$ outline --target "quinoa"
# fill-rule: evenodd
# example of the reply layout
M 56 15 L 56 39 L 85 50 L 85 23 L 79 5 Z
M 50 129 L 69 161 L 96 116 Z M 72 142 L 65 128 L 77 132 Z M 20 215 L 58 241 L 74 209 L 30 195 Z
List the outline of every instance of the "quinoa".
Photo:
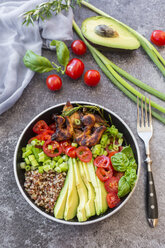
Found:
M 46 212 L 53 214 L 54 206 L 56 202 L 64 183 L 66 177 L 66 173 L 65 172 L 59 173 L 53 172 L 55 171 L 50 171 L 42 173 L 42 174 L 37 171 L 39 170 L 29 171 L 25 172 L 25 181 L 24 185 L 25 189 L 30 196 L 34 201 L 37 206 L 42 207 L 44 208 Z

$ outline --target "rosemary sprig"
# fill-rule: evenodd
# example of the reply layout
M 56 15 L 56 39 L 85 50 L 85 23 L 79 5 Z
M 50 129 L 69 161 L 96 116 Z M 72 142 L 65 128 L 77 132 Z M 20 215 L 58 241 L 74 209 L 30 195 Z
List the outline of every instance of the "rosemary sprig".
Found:
M 25 24 L 26 22 L 27 27 L 30 23 L 34 25 L 34 21 L 37 21 L 40 17 L 42 21 L 51 17 L 53 12 L 55 16 L 63 10 L 69 11 L 68 10 L 71 5 L 72 9 L 77 3 L 80 7 L 82 0 L 65 0 L 65 2 L 62 0 L 54 0 L 43 3 L 42 3 L 36 6 L 36 8 L 28 11 L 20 15 L 24 18 L 23 24 Z

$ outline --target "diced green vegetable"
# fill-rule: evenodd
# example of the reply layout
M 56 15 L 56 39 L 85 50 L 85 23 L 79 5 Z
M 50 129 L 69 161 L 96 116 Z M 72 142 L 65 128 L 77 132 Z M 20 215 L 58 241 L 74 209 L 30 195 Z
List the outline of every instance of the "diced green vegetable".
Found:
M 38 154 L 38 161 L 40 162 L 44 162 L 49 159 L 50 159 L 43 151 L 39 153 Z
M 31 166 L 27 165 L 26 165 L 25 169 L 26 171 L 30 171 L 31 170 Z
M 22 158 L 26 158 L 27 157 L 31 154 L 32 154 L 32 151 L 31 150 L 27 150 L 29 151 L 25 151 L 22 155 Z
M 20 168 L 23 169 L 25 169 L 26 165 L 26 163 L 25 162 L 21 162 L 20 164 Z
M 64 172 L 68 171 L 68 163 L 67 162 L 63 162 L 63 163 L 59 165 L 59 167 L 61 170 L 61 172 Z M 58 168 L 58 167 L 57 166 L 57 168 Z
M 71 146 L 76 147 L 78 147 L 78 144 L 76 143 L 72 143 Z
M 61 168 L 60 167 L 56 167 L 54 170 L 58 173 L 61 173 Z
M 27 156 L 25 159 L 24 159 L 26 164 L 29 165 L 30 165 L 30 162 Z
M 109 138 L 107 134 L 103 134 L 101 138 L 100 142 L 103 148 L 104 146 L 104 149 L 107 145 L 109 140 Z
M 44 171 L 43 166 L 39 166 L 38 168 L 38 172 L 42 174 Z

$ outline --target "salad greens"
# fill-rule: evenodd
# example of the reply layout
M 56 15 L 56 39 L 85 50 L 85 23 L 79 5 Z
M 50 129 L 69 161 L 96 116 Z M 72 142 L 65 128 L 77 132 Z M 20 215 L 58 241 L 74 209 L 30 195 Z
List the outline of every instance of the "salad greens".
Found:
M 123 172 L 126 171 L 126 170 L 129 165 L 129 160 L 125 154 L 121 152 L 117 153 L 113 156 L 112 156 L 111 160 L 113 168 L 117 171 Z

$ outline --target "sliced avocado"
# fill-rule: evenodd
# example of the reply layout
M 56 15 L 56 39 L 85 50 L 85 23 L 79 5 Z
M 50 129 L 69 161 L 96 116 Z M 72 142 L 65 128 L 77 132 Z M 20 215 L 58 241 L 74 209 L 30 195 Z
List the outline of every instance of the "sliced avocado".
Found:
M 64 185 L 62 189 L 55 205 L 54 210 L 54 216 L 58 219 L 62 219 L 64 218 L 64 214 L 66 202 L 68 192 L 69 180 L 69 171 L 68 171 L 65 181 Z
M 69 185 L 68 186 L 68 192 L 66 202 L 64 214 L 64 219 L 67 220 L 73 219 L 76 216 L 78 204 L 79 204 L 79 200 L 76 186 L 76 182 L 74 170 L 73 164 L 73 160 L 70 158 L 69 157 L 68 163 L 69 167 L 68 176 Z
M 95 168 L 93 164 L 93 161 L 87 163 L 87 167 L 90 177 L 90 179 L 95 190 L 95 194 L 96 194 L 95 200 L 96 214 L 99 215 L 103 213 L 107 210 L 108 206 L 107 204 L 106 197 L 107 194 L 105 190 L 104 185 L 97 177 L 95 172 Z
M 96 214 L 95 207 L 95 191 L 90 180 L 90 178 L 87 167 L 86 163 L 84 163 L 80 161 L 78 163 L 82 179 L 83 179 L 84 183 L 86 186 L 88 193 L 88 200 L 85 207 L 86 211 L 86 214 L 87 218 L 88 218 L 95 215 Z
M 87 39 L 94 44 L 99 45 L 105 47 L 123 49 L 132 50 L 140 48 L 140 44 L 136 37 L 131 33 L 123 26 L 115 20 L 108 17 L 99 16 L 95 16 L 86 19 L 83 21 L 81 29 L 83 34 L 85 37 Z
M 86 221 L 87 219 L 85 206 L 86 206 L 88 199 L 88 193 L 86 187 L 87 186 L 85 186 L 80 173 L 79 166 L 76 159 L 73 159 L 74 173 L 75 173 L 76 185 L 79 198 L 79 204 L 77 210 L 77 215 L 78 221 L 83 222 L 81 221 Z

